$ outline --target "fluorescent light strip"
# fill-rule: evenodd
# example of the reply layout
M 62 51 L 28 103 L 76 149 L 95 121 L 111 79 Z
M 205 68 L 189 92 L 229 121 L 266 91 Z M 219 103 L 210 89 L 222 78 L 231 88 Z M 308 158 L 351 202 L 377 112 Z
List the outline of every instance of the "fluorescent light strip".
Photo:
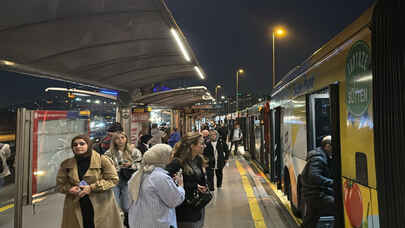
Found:
M 102 93 L 89 91 L 76 89 L 61 88 L 57 87 L 50 87 L 45 89 L 45 92 L 52 91 L 57 91 L 68 92 L 84 94 L 92 95 L 106 98 L 114 100 L 117 100 L 117 97 L 112 95 L 104 94 Z
M 194 66 L 195 71 L 198 73 L 201 79 L 204 79 L 204 77 L 200 69 L 198 68 L 200 67 Z
M 185 60 L 189 62 L 191 61 L 191 59 L 186 50 L 182 42 L 181 41 L 179 36 L 176 30 L 172 28 L 171 31 L 171 32 L 175 39 L 184 56 Z

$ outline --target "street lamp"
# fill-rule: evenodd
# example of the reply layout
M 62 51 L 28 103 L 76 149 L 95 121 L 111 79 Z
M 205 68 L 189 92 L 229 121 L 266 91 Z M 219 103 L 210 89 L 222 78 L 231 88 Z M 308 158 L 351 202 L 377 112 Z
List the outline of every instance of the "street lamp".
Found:
M 238 112 L 238 94 L 239 84 L 238 82 L 239 78 L 239 74 L 243 74 L 244 72 L 244 70 L 242 69 L 238 69 L 236 73 L 236 112 Z
M 285 35 L 286 33 L 286 32 L 283 28 L 279 27 L 274 29 L 273 28 L 272 36 L 273 46 L 272 50 L 273 58 L 273 89 L 275 85 L 275 38 L 277 37 L 281 37 Z
M 222 85 L 217 85 L 215 89 L 216 98 L 215 96 L 216 100 L 217 102 L 218 100 L 218 89 L 223 87 L 220 86 Z

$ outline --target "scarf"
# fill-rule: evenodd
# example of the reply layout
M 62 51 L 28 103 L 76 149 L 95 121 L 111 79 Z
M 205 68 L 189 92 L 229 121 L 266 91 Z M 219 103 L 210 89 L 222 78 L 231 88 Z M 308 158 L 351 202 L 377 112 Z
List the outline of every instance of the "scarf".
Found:
M 172 149 L 169 145 L 165 144 L 157 144 L 152 147 L 145 153 L 140 167 L 133 177 L 128 181 L 129 193 L 135 203 L 138 199 L 139 193 L 141 186 L 143 177 L 145 173 L 151 173 L 157 167 L 164 168 L 169 161 Z

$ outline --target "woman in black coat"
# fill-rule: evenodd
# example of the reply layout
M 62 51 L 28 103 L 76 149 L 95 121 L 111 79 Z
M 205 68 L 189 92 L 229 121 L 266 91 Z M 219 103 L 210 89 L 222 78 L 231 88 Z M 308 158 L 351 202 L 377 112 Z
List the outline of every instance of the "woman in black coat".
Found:
M 223 169 L 228 160 L 229 156 L 229 152 L 227 144 L 223 140 L 218 134 L 217 130 L 210 130 L 210 140 L 206 142 L 206 147 L 204 150 L 204 155 L 208 160 L 208 168 L 206 169 L 208 186 L 210 191 L 214 191 L 214 172 L 217 179 L 217 188 L 221 188 L 222 186 L 223 173 Z
M 198 133 L 190 132 L 185 135 L 180 142 L 180 146 L 175 153 L 172 162 L 168 164 L 166 168 L 171 176 L 173 176 L 181 169 L 183 174 L 183 178 L 185 193 L 185 201 L 176 208 L 176 213 L 178 225 L 178 228 L 202 228 L 204 224 L 204 209 L 195 209 L 188 203 L 188 199 L 192 199 L 194 192 L 198 191 L 203 192 L 207 191 L 206 182 L 203 168 L 206 161 L 202 156 L 203 148 L 204 148 L 203 137 Z

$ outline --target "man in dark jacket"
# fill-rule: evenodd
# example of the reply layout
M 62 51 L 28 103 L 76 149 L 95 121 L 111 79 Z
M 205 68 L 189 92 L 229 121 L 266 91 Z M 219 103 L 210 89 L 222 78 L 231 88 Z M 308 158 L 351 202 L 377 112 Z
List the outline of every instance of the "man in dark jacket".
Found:
M 113 135 L 118 132 L 122 132 L 123 130 L 123 129 L 120 123 L 116 122 L 115 121 L 107 130 L 107 136 L 102 139 L 99 143 L 95 143 L 92 148 L 100 154 L 104 154 L 110 147 L 110 145 Z
M 232 155 L 237 155 L 238 153 L 238 149 L 239 145 L 242 141 L 243 137 L 243 133 L 241 129 L 240 130 L 240 125 L 237 123 L 235 123 L 234 127 L 231 131 L 229 137 L 230 142 L 231 140 L 231 145 L 230 150 L 232 150 L 233 145 L 235 145 L 234 154 Z
M 220 134 L 219 137 L 225 142 L 226 142 L 227 136 L 227 130 L 222 122 L 221 124 L 220 122 L 219 126 L 218 124 L 215 130 L 218 130 L 216 131 Z
M 307 156 L 307 163 L 302 173 L 303 184 L 302 189 L 302 195 L 307 205 L 307 209 L 302 226 L 304 228 L 315 228 L 318 221 L 321 216 L 334 216 L 336 212 L 335 206 L 334 181 L 330 168 L 330 161 L 332 157 L 332 153 L 331 136 L 325 136 L 321 142 L 321 147 L 309 152 Z
M 217 179 L 217 188 L 221 188 L 222 186 L 223 173 L 223 169 L 228 160 L 229 156 L 229 152 L 227 144 L 223 140 L 223 139 L 219 137 L 217 130 L 210 130 L 210 141 L 207 142 L 204 151 L 204 155 L 208 160 L 208 166 L 206 169 L 208 186 L 210 191 L 214 191 L 214 172 Z

